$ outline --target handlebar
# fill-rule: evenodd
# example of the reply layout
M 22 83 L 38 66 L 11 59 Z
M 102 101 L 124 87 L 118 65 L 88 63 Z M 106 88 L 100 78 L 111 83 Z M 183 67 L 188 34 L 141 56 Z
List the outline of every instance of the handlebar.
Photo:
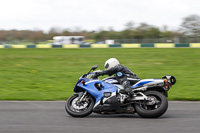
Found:
M 85 74 L 81 77 L 83 78 L 90 79 L 97 79 L 98 77 L 98 75 L 97 77 L 93 71 L 92 73 Z

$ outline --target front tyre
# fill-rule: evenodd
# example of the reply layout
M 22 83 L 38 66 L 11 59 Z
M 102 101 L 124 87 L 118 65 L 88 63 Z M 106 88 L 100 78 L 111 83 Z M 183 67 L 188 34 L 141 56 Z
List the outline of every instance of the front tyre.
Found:
M 166 97 L 161 93 L 157 91 L 148 91 L 143 93 L 148 97 L 148 100 L 146 101 L 141 101 L 141 103 L 139 104 L 135 104 L 135 108 L 137 113 L 138 113 L 139 116 L 146 118 L 155 118 L 159 117 L 165 113 L 168 107 L 168 102 Z
M 85 117 L 91 114 L 94 106 L 94 102 L 95 103 L 93 98 L 89 95 L 85 96 L 84 100 L 80 102 L 78 102 L 78 95 L 74 95 L 69 98 L 68 99 L 65 104 L 65 106 L 66 112 L 70 115 L 74 117 Z

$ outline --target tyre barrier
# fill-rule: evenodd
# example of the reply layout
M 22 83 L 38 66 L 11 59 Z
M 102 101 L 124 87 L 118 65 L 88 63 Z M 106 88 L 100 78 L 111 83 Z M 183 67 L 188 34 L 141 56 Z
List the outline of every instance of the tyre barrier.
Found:
M 55 45 L 45 44 L 27 45 L 0 45 L 0 48 L 32 48 L 200 48 L 200 43 L 125 43 L 127 44 L 123 43 L 125 44 L 114 44 L 110 45 L 106 44 L 97 44 L 85 45 L 73 44 Z

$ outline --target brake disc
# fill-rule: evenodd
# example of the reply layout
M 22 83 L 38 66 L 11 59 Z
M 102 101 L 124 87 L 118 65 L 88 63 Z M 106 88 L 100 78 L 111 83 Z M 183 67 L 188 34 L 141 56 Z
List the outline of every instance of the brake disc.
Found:
M 79 103 L 78 101 L 78 97 L 76 98 L 72 101 L 72 104 L 71 104 L 74 109 L 80 110 L 84 109 L 88 106 L 88 102 L 84 101 Z

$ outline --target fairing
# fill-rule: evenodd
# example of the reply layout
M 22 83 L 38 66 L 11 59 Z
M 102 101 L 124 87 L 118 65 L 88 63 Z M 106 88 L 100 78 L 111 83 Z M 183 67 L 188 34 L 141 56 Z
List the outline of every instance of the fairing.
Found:
M 142 80 L 141 80 L 132 86 L 131 88 L 134 88 L 145 85 L 153 85 L 156 84 L 154 85 L 159 84 L 163 83 L 164 85 L 164 80 L 162 79 L 144 79 Z
M 96 103 L 100 101 L 104 96 L 104 92 L 110 92 L 112 93 L 117 91 L 117 87 L 113 85 L 100 80 L 93 80 L 82 78 L 80 78 L 76 85 L 74 89 L 74 92 L 77 92 L 77 87 L 81 87 L 83 89 L 87 91 L 96 99 Z M 95 84 L 100 84 L 102 85 L 102 89 L 101 87 L 102 90 L 98 90 L 95 86 Z M 81 80 L 84 80 L 86 82 L 84 86 L 81 82 Z

